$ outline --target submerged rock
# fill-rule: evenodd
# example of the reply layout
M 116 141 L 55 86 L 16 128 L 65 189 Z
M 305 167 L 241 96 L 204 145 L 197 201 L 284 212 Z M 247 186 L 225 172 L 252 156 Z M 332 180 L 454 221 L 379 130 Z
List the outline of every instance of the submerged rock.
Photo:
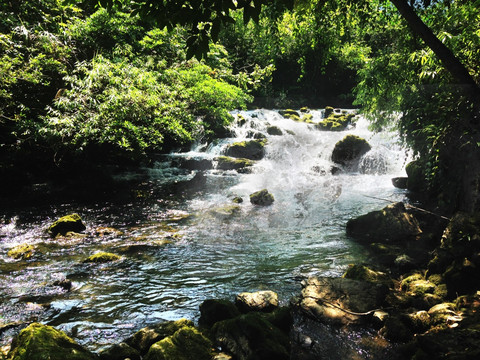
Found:
M 338 164 L 345 165 L 360 159 L 360 157 L 369 151 L 371 147 L 366 140 L 355 135 L 346 135 L 341 141 L 337 142 L 333 150 L 332 155 L 332 161 Z
M 252 140 L 248 141 L 238 142 L 228 145 L 226 151 L 226 155 L 237 158 L 243 158 L 251 160 L 258 160 L 262 159 L 265 155 L 265 149 L 264 149 L 266 142 L 265 140 Z
M 267 189 L 263 189 L 263 190 L 258 191 L 250 195 L 250 202 L 255 205 L 266 206 L 273 204 L 274 200 L 274 199 L 273 195 L 269 193 Z
M 354 219 L 348 220 L 346 228 L 347 234 L 358 239 L 364 239 L 373 242 L 392 242 L 409 239 L 422 233 L 418 222 L 415 217 L 406 211 L 403 203 L 399 202 L 388 206 L 381 210 L 371 212 Z
M 37 323 L 33 323 L 21 331 L 17 337 L 13 340 L 11 349 L 8 354 L 8 360 L 43 360 L 47 359 L 52 360 L 90 360 L 97 359 L 97 356 L 87 350 L 78 344 L 64 333 L 50 326 L 44 325 Z
M 52 237 L 54 237 L 59 234 L 63 236 L 70 232 L 80 232 L 85 231 L 86 227 L 82 221 L 81 217 L 76 213 L 68 215 L 62 217 L 49 226 L 48 231 Z
M 134 360 L 141 360 L 141 357 L 139 351 L 133 348 L 126 343 L 122 342 L 123 343 L 115 344 L 100 353 L 100 360 L 123 360 L 127 359 Z
M 220 170 L 235 170 L 242 169 L 248 167 L 250 167 L 254 165 L 254 161 L 244 158 L 235 158 L 224 156 L 219 156 L 214 159 L 217 163 L 216 168 Z
M 85 261 L 84 259 L 84 263 L 104 263 L 119 260 L 121 259 L 121 256 L 111 253 L 103 252 L 99 252 L 89 256 Z
M 213 352 L 212 349 L 213 345 L 209 339 L 208 339 L 195 328 L 190 326 L 184 326 L 173 334 L 153 344 L 144 358 L 144 360 L 211 360 L 213 356 Z
M 276 292 L 270 291 L 259 291 L 254 293 L 245 292 L 238 294 L 236 298 L 236 304 L 239 309 L 244 313 L 252 311 L 270 312 L 274 310 L 278 307 L 278 296 Z
M 17 260 L 20 259 L 25 260 L 29 259 L 33 256 L 35 249 L 33 245 L 27 244 L 20 244 L 9 250 L 7 254 L 10 257 Z

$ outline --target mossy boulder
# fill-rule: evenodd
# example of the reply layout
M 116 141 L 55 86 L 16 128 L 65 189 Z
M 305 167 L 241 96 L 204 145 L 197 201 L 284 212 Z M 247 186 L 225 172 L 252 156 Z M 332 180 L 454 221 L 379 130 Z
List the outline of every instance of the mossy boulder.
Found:
M 323 120 L 316 125 L 319 130 L 337 131 L 341 131 L 345 130 L 348 124 L 348 122 L 342 120 L 346 120 L 344 118 L 338 119 L 331 117 L 324 120 Z
M 230 204 L 223 206 L 215 208 L 214 208 L 208 211 L 208 214 L 216 218 L 225 220 L 230 218 L 234 216 L 240 212 L 240 206 L 235 204 Z
M 227 300 L 215 299 L 206 299 L 200 306 L 200 314 L 199 324 L 203 326 L 210 327 L 216 323 L 224 320 L 231 319 L 240 315 L 240 312 L 233 302 Z
M 252 311 L 270 312 L 276 309 L 279 305 L 277 292 L 269 291 L 258 291 L 253 293 L 249 292 L 244 292 L 237 295 L 235 302 L 238 308 L 244 313 Z
M 407 175 L 407 181 L 406 186 L 408 190 L 415 191 L 423 191 L 426 186 L 426 182 L 424 172 L 424 165 L 420 161 L 416 160 L 408 163 L 405 168 Z
M 233 202 L 237 204 L 243 203 L 243 198 L 238 196 L 237 196 L 233 198 L 232 201 Z
M 372 270 L 372 269 L 368 267 L 363 265 L 351 264 L 346 271 L 342 277 L 349 279 L 367 281 L 373 283 L 379 284 L 383 284 L 389 286 L 393 285 L 392 279 L 386 274 L 384 272 Z
M 362 138 L 355 135 L 346 135 L 341 141 L 337 142 L 333 150 L 332 155 L 332 161 L 339 164 L 343 165 L 347 165 L 358 160 L 366 153 L 371 149 L 371 147 L 366 140 Z
M 128 345 L 137 350 L 143 355 L 147 353 L 151 346 L 155 343 L 165 338 L 174 334 L 179 330 L 185 327 L 193 327 L 194 325 L 192 321 L 185 319 L 180 319 L 175 321 L 169 321 L 156 325 L 152 327 L 147 327 L 143 328 L 138 331 L 131 337 L 125 340 Z
M 153 344 L 144 358 L 144 360 L 211 360 L 213 357 L 213 345 L 209 339 L 199 332 L 196 328 L 189 326 L 185 326 L 177 331 L 171 336 L 169 336 Z
M 116 254 L 105 252 L 99 252 L 89 256 L 85 261 L 84 259 L 84 263 L 103 263 L 115 261 L 121 259 L 121 256 L 120 256 Z
M 18 334 L 13 340 L 11 349 L 8 354 L 7 360 L 46 360 L 90 360 L 97 359 L 97 356 L 87 350 L 78 344 L 64 333 L 50 326 L 37 323 L 32 323 Z
M 17 260 L 20 259 L 25 260 L 29 259 L 33 256 L 35 249 L 33 245 L 27 244 L 21 244 L 14 247 L 7 252 L 7 255 L 12 258 Z
M 100 360 L 123 360 L 127 359 L 134 360 L 141 360 L 141 356 L 138 350 L 134 349 L 129 345 L 123 342 L 118 344 L 115 344 L 104 350 L 100 352 Z
M 191 170 L 209 170 L 213 168 L 212 160 L 208 159 L 203 159 L 187 157 L 188 158 L 179 158 L 177 161 L 177 166 L 184 169 Z
M 279 114 L 283 116 L 285 118 L 290 119 L 296 121 L 300 121 L 300 115 L 296 110 L 290 109 L 286 109 L 284 110 L 279 110 Z
M 262 159 L 265 155 L 265 148 L 266 140 L 250 140 L 248 141 L 238 142 L 228 145 L 226 149 L 226 155 L 237 158 L 243 158 L 251 160 L 258 160 Z
M 420 226 L 416 218 L 411 214 L 407 212 L 403 203 L 399 202 L 388 206 L 381 210 L 371 212 L 348 221 L 346 228 L 348 235 L 360 240 L 367 240 L 371 242 L 393 242 L 415 238 L 418 235 L 422 233 Z
M 333 115 L 334 111 L 334 108 L 330 106 L 326 106 L 324 110 L 324 117 L 327 118 L 331 115 Z
M 81 217 L 78 214 L 74 213 L 69 215 L 64 216 L 55 221 L 52 225 L 49 226 L 48 231 L 51 236 L 54 237 L 59 234 L 63 236 L 70 232 L 80 232 L 85 231 L 86 227 L 82 221 Z
M 395 177 L 391 179 L 392 183 L 393 186 L 400 189 L 407 189 L 407 185 L 408 179 L 407 177 Z
M 251 160 L 243 158 L 235 158 L 224 156 L 219 156 L 214 159 L 217 163 L 216 168 L 220 170 L 235 170 L 242 169 L 248 167 L 254 166 L 254 162 Z
M 274 135 L 278 136 L 283 135 L 283 133 L 281 129 L 279 127 L 275 126 L 268 126 L 266 130 L 269 135 Z
M 212 333 L 215 340 L 216 345 L 221 347 L 223 351 L 230 353 L 239 360 L 267 359 L 286 360 L 290 358 L 289 351 L 289 339 L 287 335 L 262 316 L 262 313 L 252 312 L 232 319 L 222 321 L 215 324 L 212 329 Z
M 250 197 L 250 202 L 255 205 L 263 206 L 267 206 L 273 204 L 274 200 L 274 196 L 270 193 L 269 193 L 267 189 L 263 189 L 261 190 L 251 194 Z

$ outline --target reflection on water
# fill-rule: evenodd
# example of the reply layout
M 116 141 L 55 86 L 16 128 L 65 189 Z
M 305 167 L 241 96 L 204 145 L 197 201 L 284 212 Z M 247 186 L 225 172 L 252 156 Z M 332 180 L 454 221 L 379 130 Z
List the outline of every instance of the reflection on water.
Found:
M 397 145 L 395 136 L 389 133 L 374 134 L 368 131 L 366 121 L 361 118 L 355 127 L 343 132 L 327 132 L 318 130 L 312 125 L 282 118 L 276 111 L 258 110 L 240 113 L 245 120 L 233 127 L 236 137 L 211 144 L 201 144 L 187 154 L 175 154 L 159 159 L 154 167 L 134 174 L 124 174 L 136 185 L 128 190 L 137 200 L 128 202 L 111 199 L 105 203 L 73 204 L 20 209 L 0 227 L 0 325 L 38 320 L 59 327 L 92 349 L 97 349 L 129 335 L 137 329 L 156 322 L 184 317 L 197 319 L 199 303 L 208 298 L 233 298 L 238 292 L 268 289 L 276 291 L 284 304 L 299 291 L 299 279 L 313 274 L 339 276 L 350 262 L 364 260 L 365 254 L 361 246 L 351 242 L 345 235 L 344 227 L 348 218 L 385 206 L 384 202 L 367 196 L 399 200 L 403 198 L 403 192 L 391 186 L 391 177 L 402 175 L 406 153 Z M 205 182 L 187 183 L 197 172 L 172 166 L 186 158 L 212 160 L 222 152 L 227 144 L 244 139 L 254 133 L 267 136 L 266 157 L 255 164 L 251 173 L 210 169 L 205 171 Z M 332 175 L 330 155 L 336 142 L 349 133 L 365 137 L 373 147 L 355 168 L 346 169 L 338 175 Z M 79 212 L 87 226 L 86 236 L 50 240 L 45 233 L 46 227 L 58 217 L 71 212 Z M 248 194 L 266 187 L 276 198 L 272 206 L 260 208 L 249 204 Z M 86 264 L 81 261 L 98 250 L 113 252 L 123 257 L 120 261 L 103 264 Z M 36 251 L 30 260 L 14 260 L 6 255 L 9 249 L 24 243 L 34 245 Z M 54 283 L 65 278 L 72 280 L 72 289 L 68 292 Z M 97 234 L 96 229 L 104 226 L 112 227 L 120 231 L 107 234 Z M 274 125 L 281 129 L 283 135 L 268 135 L 267 127 Z M 233 197 L 242 197 L 243 201 L 236 210 L 231 210 Z M 14 332 L 13 328 L 0 333 L 5 343 Z M 313 122 L 319 121 L 323 115 L 320 111 L 313 111 Z M 193 184 L 198 187 L 188 191 Z

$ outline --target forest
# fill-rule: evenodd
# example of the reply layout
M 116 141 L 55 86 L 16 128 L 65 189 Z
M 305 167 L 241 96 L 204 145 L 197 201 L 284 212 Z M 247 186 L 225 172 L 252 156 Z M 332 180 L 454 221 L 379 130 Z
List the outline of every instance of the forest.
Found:
M 54 0 L 24 1 L 2 0 L 0 6 L 0 284 L 6 289 L 20 279 L 22 290 L 1 293 L 5 315 L 0 314 L 0 360 L 42 359 L 51 353 L 51 359 L 326 359 L 470 359 L 480 355 L 478 309 L 480 296 L 480 0 L 169 0 Z M 162 292 L 182 288 L 175 272 L 184 266 L 188 279 L 202 269 L 216 268 L 218 260 L 226 270 L 229 263 L 209 253 L 212 243 L 206 238 L 226 238 L 217 250 L 264 254 L 263 258 L 241 259 L 226 251 L 239 274 L 255 278 L 257 282 L 221 280 L 229 285 L 211 294 L 207 286 L 188 287 L 193 299 L 178 306 L 190 320 L 160 316 L 161 324 L 129 318 L 138 312 L 129 309 L 128 326 L 112 326 L 112 333 L 100 332 L 98 324 L 116 324 L 100 312 L 80 316 L 75 289 L 85 299 L 90 287 L 121 281 L 109 273 L 132 271 L 142 284 L 167 273 L 151 273 L 137 264 L 145 259 L 152 267 L 167 260 L 169 278 Z M 316 147 L 361 138 L 368 140 L 354 166 L 352 159 L 338 160 Z M 319 236 L 326 245 L 334 235 L 343 240 L 335 255 L 304 254 L 303 248 L 282 263 L 290 242 L 301 241 L 301 247 L 318 250 L 309 239 Z M 302 291 L 296 307 L 277 300 L 270 272 L 290 274 L 279 280 L 282 295 L 296 293 L 302 277 Z M 236 249 L 241 240 L 250 239 L 268 244 L 263 248 Z M 236 298 L 235 304 L 224 299 L 227 294 L 258 290 Z M 338 263 L 322 269 L 314 255 L 327 262 L 334 257 Z M 106 258 L 80 259 L 99 249 Z M 35 336 L 53 344 L 35 349 Z M 399 189 L 392 187 L 390 178 L 406 181 Z M 208 263 L 190 266 L 208 253 Z M 272 208 L 282 203 L 285 218 Z M 347 334 L 359 339 L 345 346 Z M 359 308 L 353 298 L 368 299 Z M 139 313 L 149 313 L 147 300 Z M 274 271 L 266 261 L 279 262 Z M 62 221 L 75 224 L 65 231 Z M 124 340 L 114 337 L 121 327 Z M 242 204 L 242 197 L 250 197 L 251 204 Z M 342 282 L 360 281 L 365 287 Z M 127 291 L 143 293 L 132 285 Z

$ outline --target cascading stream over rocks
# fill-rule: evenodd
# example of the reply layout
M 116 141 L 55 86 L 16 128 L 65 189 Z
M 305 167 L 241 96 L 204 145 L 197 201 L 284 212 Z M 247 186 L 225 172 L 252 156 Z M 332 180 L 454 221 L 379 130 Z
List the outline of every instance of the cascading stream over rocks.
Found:
M 372 133 L 365 119 L 349 110 L 334 110 L 327 119 L 324 110 L 258 110 L 233 112 L 235 120 L 231 127 L 231 137 L 197 145 L 188 152 L 159 156 L 154 166 L 118 176 L 118 180 L 129 182 L 122 195 L 107 202 L 65 204 L 54 209 L 49 207 L 20 209 L 0 225 L 0 289 L 2 320 L 7 325 L 0 333 L 2 344 L 6 344 L 21 324 L 37 321 L 56 327 L 90 350 L 100 350 L 141 328 L 167 320 L 198 319 L 200 303 L 207 299 L 234 299 L 239 293 L 271 290 L 277 293 L 279 305 L 284 305 L 301 290 L 300 280 L 313 276 L 341 276 L 351 262 L 361 262 L 366 256 L 363 247 L 346 236 L 345 225 L 349 219 L 383 208 L 386 203 L 371 196 L 396 201 L 404 200 L 405 191 L 393 187 L 391 178 L 405 175 L 406 152 L 398 144 L 396 135 L 390 132 Z M 67 230 L 56 233 L 47 231 L 57 218 L 77 212 L 87 228 L 80 235 Z M 335 146 L 348 135 L 363 138 L 367 143 L 359 150 L 347 149 L 348 160 L 333 162 L 332 156 Z M 250 194 L 262 193 L 260 204 L 251 200 Z M 103 261 L 86 261 L 98 258 Z

